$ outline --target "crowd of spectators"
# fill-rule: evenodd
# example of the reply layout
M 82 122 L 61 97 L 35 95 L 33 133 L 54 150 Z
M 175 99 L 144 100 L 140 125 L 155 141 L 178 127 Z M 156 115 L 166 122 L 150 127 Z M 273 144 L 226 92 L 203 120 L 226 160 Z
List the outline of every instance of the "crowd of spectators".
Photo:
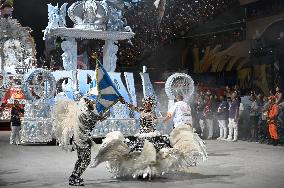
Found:
M 284 105 L 282 93 L 279 87 L 276 87 L 275 92 L 271 91 L 269 96 L 258 94 L 254 91 L 251 92 L 250 97 L 251 104 L 249 107 L 249 120 L 251 127 L 251 134 L 247 136 L 249 141 L 264 143 L 269 143 L 274 142 L 275 138 L 270 139 L 276 134 L 276 141 L 283 145 L 284 135 Z M 276 145 L 279 143 L 274 143 L 272 144 Z M 277 130 L 271 130 L 275 128 Z
M 195 127 L 204 139 L 210 139 L 218 137 L 217 140 L 236 141 L 240 139 L 249 141 L 276 145 L 280 144 L 284 145 L 284 105 L 282 93 L 279 87 L 276 87 L 275 92 L 271 91 L 269 96 L 258 94 L 252 90 L 249 95 L 241 95 L 238 85 L 231 88 L 226 86 L 222 92 L 216 93 L 212 92 L 210 89 L 204 90 L 198 90 L 193 105 L 193 117 L 196 125 L 200 125 Z

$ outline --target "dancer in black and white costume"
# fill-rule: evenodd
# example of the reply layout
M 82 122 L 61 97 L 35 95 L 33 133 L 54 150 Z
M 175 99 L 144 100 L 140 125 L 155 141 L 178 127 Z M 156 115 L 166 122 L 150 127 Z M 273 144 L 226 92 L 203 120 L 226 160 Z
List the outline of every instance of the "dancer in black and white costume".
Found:
M 157 151 L 158 151 L 164 147 L 170 147 L 170 143 L 168 138 L 159 135 L 159 134 L 156 130 L 156 126 L 158 121 L 157 118 L 154 108 L 156 104 L 155 103 L 155 99 L 152 97 L 147 97 L 143 99 L 143 107 L 136 107 L 131 104 L 127 104 L 127 105 L 132 111 L 136 111 L 140 113 L 140 120 L 139 118 L 140 126 L 139 133 L 134 141 L 128 143 L 128 144 L 131 149 L 131 151 L 142 151 L 143 149 L 144 144 L 145 140 L 147 140 L 152 143 L 156 150 Z M 122 100 L 120 100 L 124 103 L 126 102 Z
M 84 184 L 83 180 L 81 177 L 83 173 L 89 165 L 91 161 L 91 148 L 92 144 L 91 133 L 97 122 L 105 119 L 105 117 L 97 114 L 94 110 L 94 104 L 88 98 L 83 98 L 78 105 L 75 101 L 71 101 L 66 99 L 58 101 L 54 108 L 53 117 L 54 115 L 54 129 L 55 135 L 60 146 L 64 149 L 68 149 L 69 143 L 71 137 L 73 140 L 73 149 L 76 149 L 78 158 L 75 164 L 74 169 L 69 179 L 69 185 L 76 186 L 83 186 Z

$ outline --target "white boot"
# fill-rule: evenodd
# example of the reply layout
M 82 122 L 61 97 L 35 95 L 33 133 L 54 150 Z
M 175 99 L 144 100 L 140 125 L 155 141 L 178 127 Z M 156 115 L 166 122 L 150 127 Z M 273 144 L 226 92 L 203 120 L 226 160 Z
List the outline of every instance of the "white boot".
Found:
M 231 127 L 229 127 L 229 134 L 227 139 L 225 140 L 229 141 L 232 141 L 233 128 Z
M 229 119 L 228 130 L 229 128 L 229 134 L 227 139 L 225 140 L 230 141 L 232 141 L 233 131 L 233 123 L 232 125 L 233 121 L 232 119 Z
M 219 140 L 223 139 L 224 135 L 223 134 L 223 130 L 220 120 L 219 122 L 220 136 L 216 139 Z
M 234 128 L 234 137 L 233 141 L 236 142 L 238 139 L 238 129 L 236 128 Z
M 222 140 L 226 139 L 227 137 L 227 129 L 226 124 L 224 128 L 223 126 L 223 132 L 224 132 Z

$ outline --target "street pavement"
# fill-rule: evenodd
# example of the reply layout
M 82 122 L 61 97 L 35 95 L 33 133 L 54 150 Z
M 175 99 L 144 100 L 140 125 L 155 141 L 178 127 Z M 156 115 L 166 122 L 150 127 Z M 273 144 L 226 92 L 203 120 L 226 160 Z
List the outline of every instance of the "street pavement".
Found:
M 104 163 L 96 168 L 88 168 L 83 177 L 85 180 L 85 187 L 92 188 L 119 188 L 117 187 L 129 188 L 206 188 L 284 188 L 284 146 L 276 146 L 266 145 L 242 141 L 234 142 L 229 142 L 212 140 L 206 142 L 208 149 L 209 157 L 208 161 L 202 163 L 186 172 L 171 174 L 155 178 L 151 181 L 145 181 L 129 179 L 114 179 L 106 169 Z M 57 188 L 72 187 L 68 185 L 68 179 L 73 168 L 76 158 L 76 152 L 68 152 L 62 151 L 58 146 L 38 145 L 9 145 L 9 131 L 2 131 L 0 134 L 0 187 L 25 188 L 39 188 L 44 187 Z

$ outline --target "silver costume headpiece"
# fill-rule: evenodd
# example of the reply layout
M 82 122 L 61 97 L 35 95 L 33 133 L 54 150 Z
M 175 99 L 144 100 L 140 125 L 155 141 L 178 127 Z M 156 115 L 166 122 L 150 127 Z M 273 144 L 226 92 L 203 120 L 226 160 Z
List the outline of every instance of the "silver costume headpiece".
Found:
M 155 96 L 146 96 L 142 101 L 144 106 L 145 103 L 150 103 L 154 108 L 157 104 L 157 101 Z

